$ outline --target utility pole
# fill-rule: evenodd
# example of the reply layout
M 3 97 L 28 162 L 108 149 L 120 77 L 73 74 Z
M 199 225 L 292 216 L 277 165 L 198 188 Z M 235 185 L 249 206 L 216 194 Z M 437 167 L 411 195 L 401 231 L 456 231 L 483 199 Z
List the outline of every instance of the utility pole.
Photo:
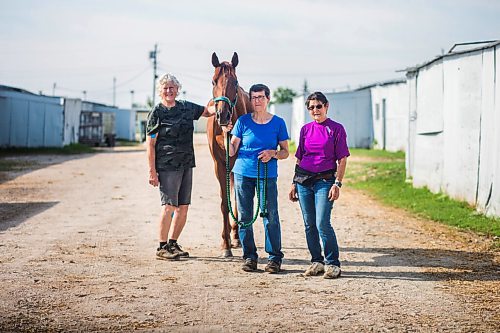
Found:
M 55 96 L 56 83 L 54 81 L 53 86 L 52 96 Z
M 153 76 L 153 87 L 152 102 L 154 108 L 155 102 L 156 89 L 157 69 L 157 55 L 158 51 L 157 47 L 157 43 L 156 42 L 154 49 L 154 51 L 150 51 L 149 58 L 153 60 L 154 75 Z
M 113 106 L 116 106 L 116 77 L 113 77 Z
M 85 90 L 82 91 L 83 95 L 83 101 L 86 101 L 87 93 L 87 91 Z
M 131 108 L 134 108 L 134 90 L 130 90 L 131 98 Z

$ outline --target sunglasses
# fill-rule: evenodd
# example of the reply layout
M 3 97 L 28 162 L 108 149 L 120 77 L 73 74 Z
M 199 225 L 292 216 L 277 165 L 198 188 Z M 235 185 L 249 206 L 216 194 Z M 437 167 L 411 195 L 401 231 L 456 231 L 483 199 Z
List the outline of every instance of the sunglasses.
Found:
M 307 107 L 307 108 L 309 111 L 313 111 L 315 109 L 319 110 L 323 108 L 323 104 L 316 104 L 318 105 L 313 106 L 315 105 L 311 106 Z

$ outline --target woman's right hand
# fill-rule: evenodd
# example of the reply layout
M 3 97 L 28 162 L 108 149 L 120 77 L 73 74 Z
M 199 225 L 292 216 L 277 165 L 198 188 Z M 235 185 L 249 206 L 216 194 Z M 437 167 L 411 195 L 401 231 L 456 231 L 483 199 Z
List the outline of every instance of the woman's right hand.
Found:
M 296 187 L 295 184 L 292 184 L 291 191 L 290 189 L 289 196 L 289 200 L 293 202 L 299 201 L 298 200 L 298 196 L 296 191 Z
M 149 184 L 155 187 L 156 187 L 160 184 L 159 183 L 158 175 L 155 170 L 155 172 L 150 172 L 149 175 Z
M 230 120 L 229 123 L 225 126 L 221 126 L 222 130 L 224 133 L 228 133 L 232 130 L 233 126 L 232 122 Z

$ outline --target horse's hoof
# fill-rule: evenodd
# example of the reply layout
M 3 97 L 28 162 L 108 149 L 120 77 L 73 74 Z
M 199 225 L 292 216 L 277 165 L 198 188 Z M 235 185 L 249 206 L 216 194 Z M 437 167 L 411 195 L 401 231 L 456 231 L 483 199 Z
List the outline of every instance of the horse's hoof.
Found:
M 234 248 L 239 248 L 241 247 L 241 243 L 239 239 L 233 239 L 231 242 L 231 247 Z
M 233 257 L 232 251 L 229 249 L 225 249 L 227 250 L 223 250 L 222 255 L 222 257 L 227 258 Z

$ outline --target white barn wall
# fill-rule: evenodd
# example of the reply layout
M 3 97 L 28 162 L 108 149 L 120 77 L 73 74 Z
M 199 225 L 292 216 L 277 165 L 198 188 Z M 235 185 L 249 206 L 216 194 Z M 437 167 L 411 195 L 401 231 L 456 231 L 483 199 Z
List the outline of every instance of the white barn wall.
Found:
M 399 82 L 397 83 L 390 83 L 376 86 L 371 88 L 372 108 L 374 139 L 375 143 L 374 148 L 379 149 L 384 149 L 384 116 L 383 107 L 385 99 L 385 149 L 388 151 L 406 151 L 408 139 L 408 88 L 406 82 Z
M 81 99 L 64 98 L 64 132 L 63 145 L 67 145 L 71 144 L 78 143 L 79 131 L 80 119 L 80 115 L 82 108 L 82 103 Z
M 373 127 L 371 103 L 371 93 L 369 88 L 359 90 L 335 93 L 329 93 L 325 94 L 330 104 L 328 112 L 328 117 L 344 126 L 347 134 L 347 142 L 349 147 L 356 148 L 371 148 L 373 141 Z
M 500 216 L 500 110 L 500 85 L 496 82 L 500 76 L 500 69 L 498 65 L 500 60 L 499 53 L 492 49 L 483 51 L 482 89 L 481 120 L 480 152 L 478 180 L 477 202 L 478 208 L 490 215 Z
M 405 157 L 406 173 L 406 178 L 412 178 L 414 175 L 415 147 L 416 135 L 417 102 L 417 86 L 418 72 L 407 75 L 408 101 L 409 108 L 408 131 L 408 139 Z
M 330 104 L 327 116 L 333 120 L 343 125 L 346 131 L 348 146 L 355 148 L 370 148 L 373 140 L 373 126 L 371 110 L 371 97 L 370 88 L 359 90 L 335 93 L 324 93 Z M 300 134 L 300 130 L 303 125 L 312 121 L 308 112 L 305 106 L 305 96 L 296 96 L 293 101 L 293 114 L 291 124 L 291 139 L 297 144 Z
M 282 118 L 285 122 L 288 133 L 291 139 L 292 135 L 291 132 L 293 112 L 293 104 L 291 101 L 290 103 L 286 103 L 272 104 L 270 107 L 270 113 L 274 114 Z
M 500 216 L 500 158 L 498 157 L 500 154 L 500 82 L 499 84 L 500 76 L 500 48 L 496 45 L 495 52 L 495 96 L 494 119 L 495 128 L 494 131 L 494 135 L 492 135 L 492 141 L 496 144 L 491 148 L 495 150 L 497 154 L 496 163 L 494 182 L 492 189 L 492 194 L 486 212 L 489 215 Z
M 413 184 L 418 187 L 425 186 L 434 192 L 443 192 L 458 200 L 465 200 L 490 216 L 500 216 L 500 86 L 497 82 L 500 76 L 498 47 L 500 42 L 491 46 L 447 55 L 432 61 L 421 67 L 409 70 L 407 77 L 409 97 L 409 132 L 406 164 L 408 177 L 413 177 Z
M 419 73 L 416 89 L 416 127 L 415 148 L 413 164 L 413 182 L 414 186 L 419 187 L 427 186 L 432 192 L 439 192 L 441 188 L 443 165 L 443 113 L 442 109 L 443 101 L 443 78 L 442 62 L 440 62 L 422 69 Z
M 480 120 L 481 112 L 482 60 L 482 51 L 466 54 L 447 57 L 444 66 L 445 79 L 444 84 L 444 96 L 443 115 L 446 120 L 444 124 L 444 132 L 445 136 L 443 153 L 444 161 L 442 190 L 457 199 L 476 204 L 476 192 L 478 177 Z
M 207 117 L 203 117 L 203 116 L 196 120 L 194 122 L 194 132 L 197 133 L 206 133 L 207 131 L 207 121 L 208 121 Z
M 300 129 L 305 123 L 309 122 L 308 118 L 307 110 L 305 107 L 305 97 L 303 95 L 294 97 L 292 104 L 293 109 L 291 123 L 290 136 L 293 141 L 298 145 L 299 140 L 300 136 Z

